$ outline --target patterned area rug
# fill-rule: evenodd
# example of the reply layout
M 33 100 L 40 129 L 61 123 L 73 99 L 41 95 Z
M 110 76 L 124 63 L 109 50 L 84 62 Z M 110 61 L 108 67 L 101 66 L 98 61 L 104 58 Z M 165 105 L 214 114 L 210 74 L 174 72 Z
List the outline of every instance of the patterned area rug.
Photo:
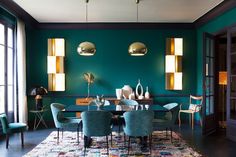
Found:
M 155 131 L 153 134 L 152 149 L 152 153 L 150 156 L 149 147 L 145 148 L 141 147 L 139 143 L 139 139 L 135 139 L 131 140 L 131 144 L 130 155 L 126 154 L 128 153 L 126 146 L 124 148 L 123 135 L 119 136 L 116 132 L 113 132 L 112 148 L 109 140 L 109 155 L 106 154 L 107 150 L 106 151 L 106 146 L 105 137 L 93 138 L 91 147 L 86 149 L 86 156 L 89 157 L 129 157 L 127 156 L 134 157 L 198 157 L 202 155 L 195 151 L 187 145 L 185 141 L 180 138 L 177 134 L 173 132 L 173 138 L 171 144 L 170 137 L 166 138 L 165 131 Z M 76 137 L 76 132 L 70 132 L 68 131 L 64 132 L 63 139 L 60 138 L 59 144 L 57 144 L 57 133 L 58 132 L 54 131 L 42 142 L 32 150 L 23 157 L 80 157 L 84 156 L 83 142 L 83 138 L 80 138 L 80 142 L 78 145 Z M 110 141 L 110 135 L 109 138 Z

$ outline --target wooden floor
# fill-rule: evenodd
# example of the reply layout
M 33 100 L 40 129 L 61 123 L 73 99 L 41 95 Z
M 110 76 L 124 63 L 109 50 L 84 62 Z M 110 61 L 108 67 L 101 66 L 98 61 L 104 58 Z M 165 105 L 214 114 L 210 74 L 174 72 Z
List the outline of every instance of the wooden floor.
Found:
M 174 130 L 181 133 L 182 137 L 186 140 L 189 145 L 193 147 L 205 156 L 214 157 L 235 157 L 236 155 L 236 142 L 233 142 L 225 138 L 225 130 L 220 130 L 213 134 L 206 137 L 202 137 L 201 132 L 201 128 L 197 126 L 196 126 L 194 130 L 193 130 L 187 125 L 183 125 L 180 129 L 179 129 L 178 125 Z M 22 156 L 31 150 L 49 135 L 52 131 L 57 130 L 55 129 L 38 129 L 40 130 L 32 131 L 27 131 L 25 134 L 25 146 L 23 149 L 21 148 L 20 137 L 18 134 L 16 134 L 10 137 L 10 141 L 9 150 L 5 149 L 5 139 L 1 139 L 0 142 L 0 157 L 20 157 Z

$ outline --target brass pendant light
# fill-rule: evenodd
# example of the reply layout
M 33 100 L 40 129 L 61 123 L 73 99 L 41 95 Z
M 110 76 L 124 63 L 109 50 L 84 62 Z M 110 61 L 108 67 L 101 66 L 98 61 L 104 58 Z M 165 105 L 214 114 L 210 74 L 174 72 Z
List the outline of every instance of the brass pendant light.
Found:
M 147 48 L 145 44 L 141 42 L 135 42 L 133 43 L 129 46 L 129 47 L 128 51 L 131 56 L 142 56 L 146 54 L 147 52 Z M 138 22 L 138 8 L 139 0 L 134 1 L 136 2 L 137 6 L 137 24 Z
M 96 50 L 95 44 L 92 43 L 87 41 L 83 41 L 85 42 L 80 43 L 77 49 L 77 53 L 78 51 L 79 55 L 86 56 L 91 56 L 95 54 Z M 86 23 L 87 25 L 88 17 L 88 4 L 89 0 L 85 0 L 86 4 Z

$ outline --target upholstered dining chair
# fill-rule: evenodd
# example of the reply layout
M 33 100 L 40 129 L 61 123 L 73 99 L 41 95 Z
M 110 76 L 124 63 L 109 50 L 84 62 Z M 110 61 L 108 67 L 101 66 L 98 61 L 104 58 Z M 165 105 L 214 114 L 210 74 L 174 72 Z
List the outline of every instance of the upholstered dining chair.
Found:
M 109 148 L 108 139 L 108 135 L 111 135 L 111 146 L 112 144 L 112 136 L 111 121 L 112 115 L 110 112 L 102 110 L 98 110 L 100 111 L 85 111 L 81 113 L 82 121 L 83 125 L 84 143 L 84 153 L 85 155 L 87 144 L 87 139 L 93 137 L 97 137 L 106 136 L 107 150 L 107 154 L 109 154 Z
M 127 135 L 129 137 L 128 142 L 128 153 L 129 155 L 130 145 L 130 138 L 133 137 L 143 137 L 147 136 L 149 137 L 149 141 L 150 155 L 151 153 L 152 139 L 153 125 L 152 120 L 153 122 L 154 112 L 150 110 L 135 110 L 133 111 L 128 111 L 124 113 L 125 125 L 123 128 L 125 135 Z M 125 138 L 124 139 L 125 141 Z
M 9 143 L 9 138 L 10 134 L 16 133 L 20 133 L 21 135 L 21 144 L 23 148 L 24 146 L 24 136 L 23 132 L 27 129 L 27 125 L 23 123 L 8 123 L 8 121 L 7 117 L 5 113 L 1 114 L 0 113 L 0 118 L 3 131 L 3 132 L 6 136 L 6 149 L 8 149 Z
M 77 129 L 77 138 L 79 143 L 79 131 L 80 125 L 82 121 L 82 120 L 76 117 L 65 117 L 62 111 L 66 108 L 65 107 L 63 104 L 57 103 L 52 103 L 51 105 L 51 109 L 55 126 L 57 129 L 57 144 L 59 141 L 59 133 L 61 128 L 62 134 L 62 139 L 63 137 L 63 132 L 64 128 L 69 128 L 76 127 Z
M 171 135 L 171 142 L 172 140 L 172 129 L 174 126 L 177 119 L 178 114 L 179 110 L 179 106 L 178 103 L 169 103 L 163 106 L 164 107 L 170 111 L 168 112 L 166 112 L 163 117 L 155 119 L 153 119 L 153 124 L 156 129 L 157 127 L 157 130 L 166 130 L 166 137 L 167 135 L 167 131 L 169 128 Z
M 182 105 L 181 104 L 178 117 L 179 121 L 179 128 L 181 125 L 181 113 L 185 113 L 189 114 L 189 119 L 190 127 L 191 125 L 193 130 L 194 126 L 194 115 L 195 113 L 199 113 L 200 120 L 200 124 L 202 127 L 202 122 L 201 113 L 200 113 L 201 111 L 203 99 L 203 96 L 196 96 L 190 95 L 189 105 L 188 109 L 182 109 Z
M 117 106 L 116 104 L 116 110 L 122 110 L 127 111 L 131 110 L 132 107 L 134 110 L 134 106 L 139 104 L 138 103 L 136 100 L 128 99 L 121 99 L 118 104 Z M 122 115 L 117 116 L 116 118 L 118 122 L 118 131 L 120 134 L 121 126 L 124 122 L 124 119 Z

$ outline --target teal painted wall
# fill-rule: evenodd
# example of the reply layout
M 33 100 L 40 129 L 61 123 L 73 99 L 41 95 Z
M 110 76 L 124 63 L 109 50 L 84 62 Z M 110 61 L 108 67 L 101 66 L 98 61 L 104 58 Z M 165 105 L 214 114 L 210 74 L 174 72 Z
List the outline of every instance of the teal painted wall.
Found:
M 165 29 L 143 30 L 102 30 L 51 30 L 41 29 L 39 30 L 27 29 L 27 91 L 36 85 L 40 85 L 46 87 L 48 86 L 47 79 L 48 79 L 47 70 L 47 39 L 59 37 L 65 38 L 66 44 L 65 70 L 66 78 L 66 92 L 52 92 L 44 98 L 44 103 L 48 105 L 53 102 L 59 102 L 67 104 L 65 105 L 75 104 L 75 95 L 86 96 L 87 92 L 87 85 L 82 76 L 84 72 L 92 72 L 95 76 L 95 82 L 91 87 L 91 95 L 104 94 L 104 95 L 115 96 L 115 89 L 124 87 L 122 85 L 129 84 L 134 89 L 139 78 L 141 79 L 141 83 L 144 87 L 148 86 L 152 95 L 161 94 L 195 94 L 196 92 L 197 73 L 196 34 L 195 30 Z M 165 49 L 165 40 L 169 37 L 182 37 L 184 41 L 183 72 L 183 91 L 169 91 L 165 90 L 165 73 L 164 69 Z M 88 57 L 78 55 L 77 50 L 78 44 L 86 40 L 90 41 L 96 44 L 97 51 L 94 56 Z M 142 41 L 148 48 L 148 52 L 145 56 L 139 57 L 130 56 L 128 53 L 128 46 L 135 41 Z M 188 98 L 178 98 L 172 97 L 168 98 L 157 98 L 154 100 L 158 103 L 163 103 L 176 101 L 179 102 L 188 101 Z M 34 98 L 29 96 L 28 100 L 29 108 L 30 109 L 34 107 Z M 49 120 L 52 117 L 48 116 Z
M 203 55 L 203 33 L 206 32 L 214 34 L 215 33 L 219 31 L 228 26 L 230 26 L 236 23 L 236 8 L 234 8 L 227 12 L 226 12 L 220 16 L 217 17 L 201 27 L 197 29 L 197 92 L 200 96 L 203 92 L 202 88 L 203 74 L 202 69 L 203 69 L 202 65 L 203 63 L 203 59 L 202 61 Z

